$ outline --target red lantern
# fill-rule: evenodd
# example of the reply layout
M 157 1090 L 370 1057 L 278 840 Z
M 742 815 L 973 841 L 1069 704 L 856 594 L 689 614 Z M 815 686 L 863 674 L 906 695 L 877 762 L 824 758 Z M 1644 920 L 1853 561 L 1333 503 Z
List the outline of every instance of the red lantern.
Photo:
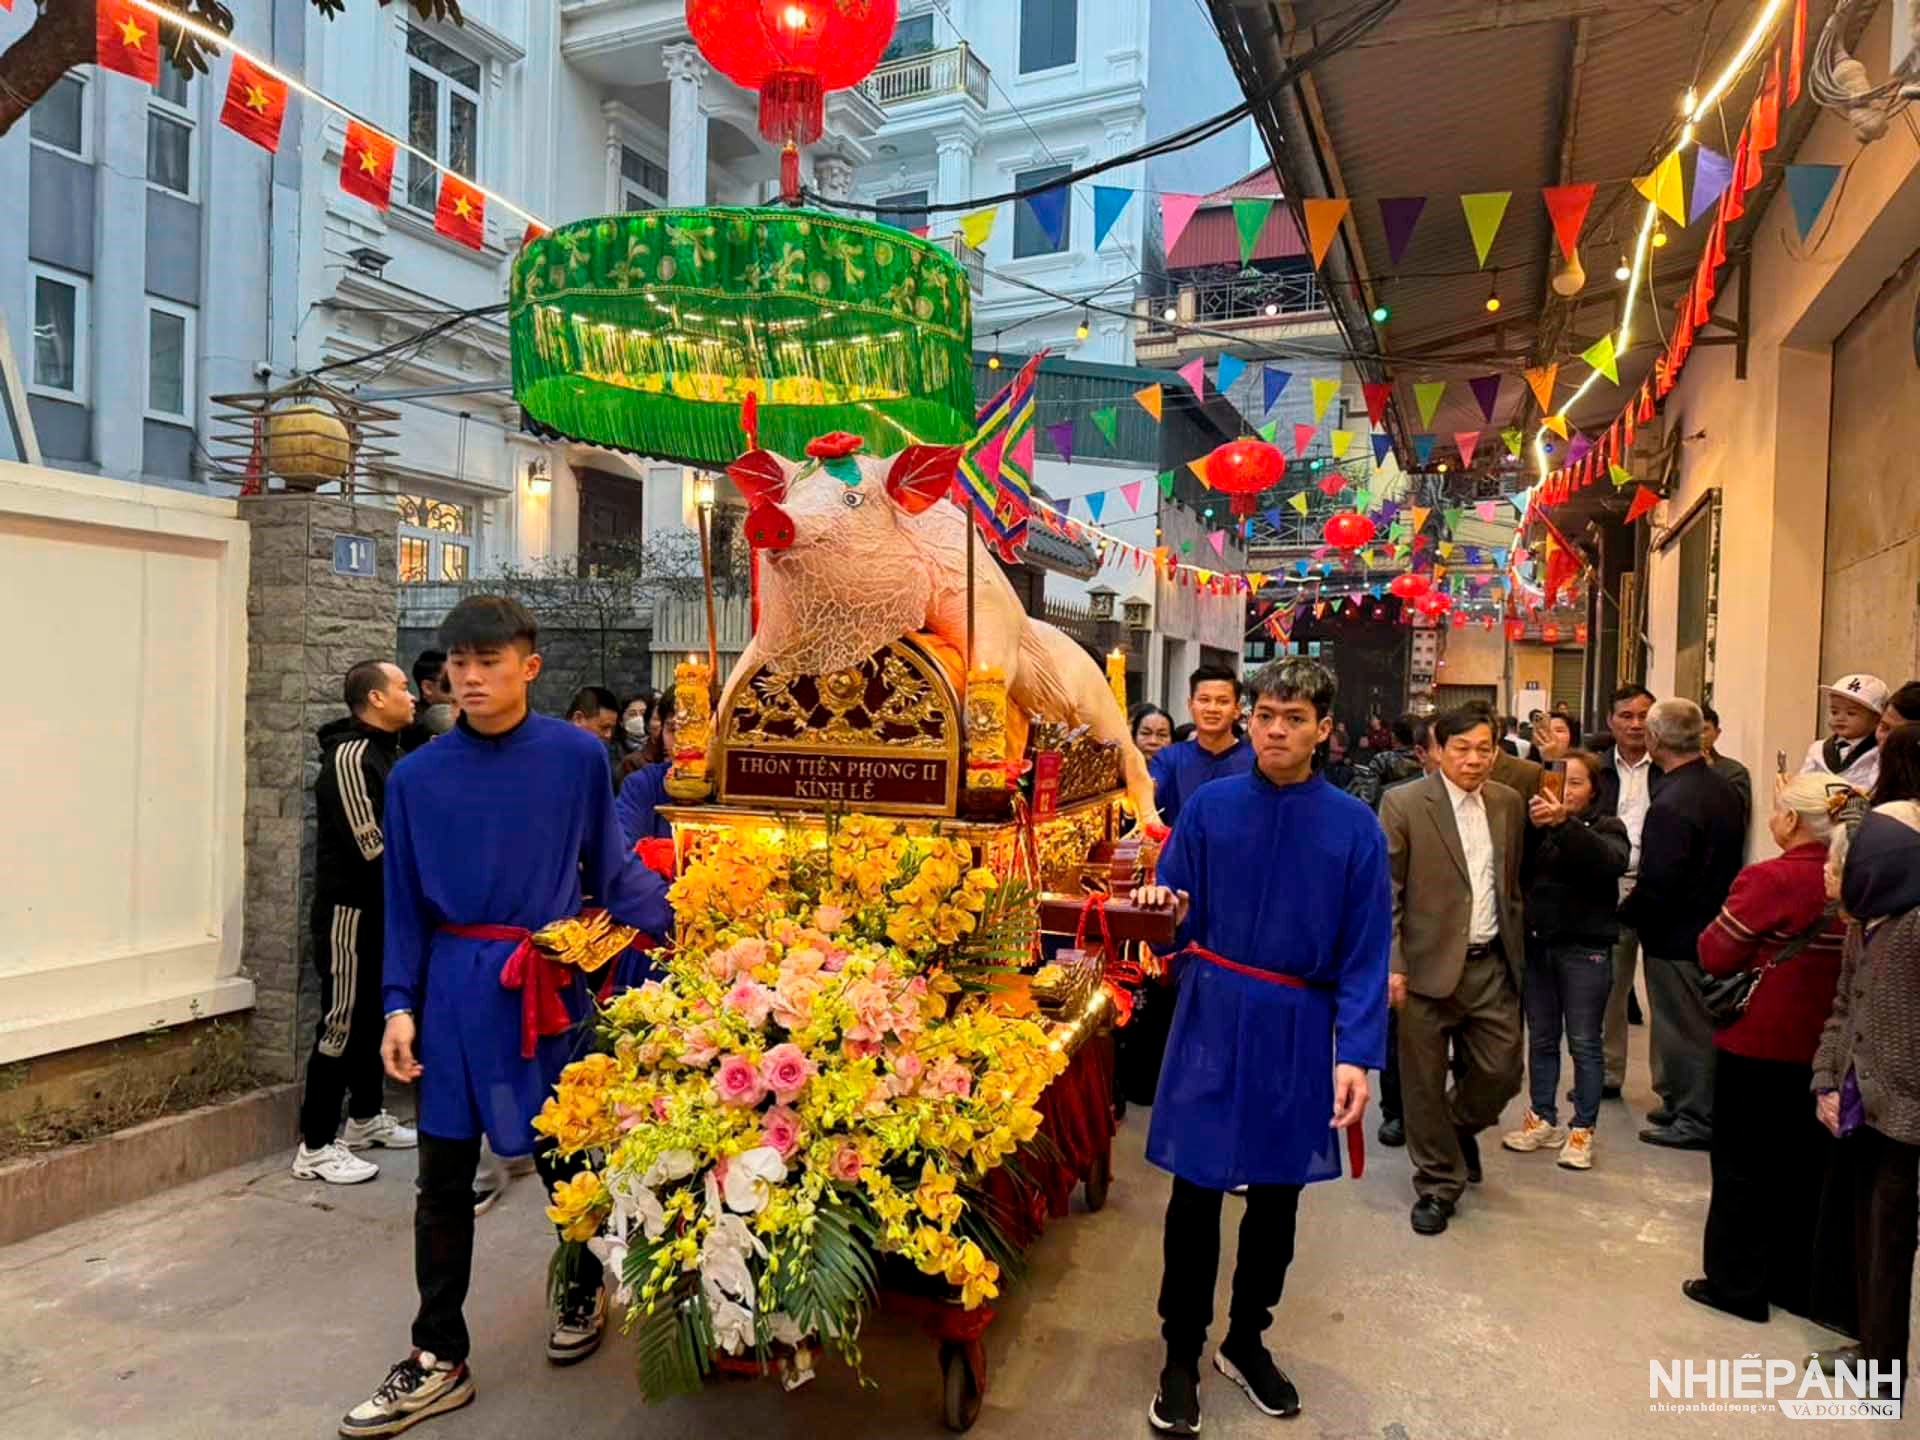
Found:
M 1552 622 L 1548 622 L 1542 626 L 1542 640 L 1549 644 L 1556 643 L 1560 637 L 1560 630 L 1558 625 Z
M 1336 549 L 1350 552 L 1365 546 L 1374 538 L 1376 531 L 1375 523 L 1368 517 L 1356 512 L 1348 511 L 1336 514 L 1329 519 L 1324 530 L 1324 537 L 1328 544 Z
M 1468 623 L 1468 617 L 1465 612 L 1455 611 L 1451 618 L 1451 622 L 1454 628 L 1459 629 L 1464 629 Z
M 1495 616 L 1490 613 L 1481 616 L 1481 621 L 1483 629 L 1490 632 L 1495 627 Z
M 1582 647 L 1587 645 L 1589 637 L 1588 625 L 1584 622 L 1576 625 L 1575 630 L 1575 642 Z
M 1453 599 L 1444 591 L 1430 590 L 1416 601 L 1416 607 L 1422 614 L 1436 619 L 1453 608 Z
M 819 140 L 823 129 L 825 93 L 854 86 L 871 73 L 895 33 L 898 0 L 686 0 L 687 27 L 704 57 L 731 80 L 760 95 L 759 129 L 763 137 L 780 145 L 783 198 L 794 199 L 799 193 L 799 147 Z
M 1395 577 L 1389 584 L 1389 591 L 1395 596 L 1408 601 L 1417 601 L 1432 589 L 1430 578 L 1425 573 L 1409 571 Z
M 1507 622 L 1506 634 L 1509 641 L 1517 642 L 1525 639 L 1526 629 L 1526 623 L 1519 619 L 1512 619 Z
M 1275 445 L 1256 439 L 1241 439 L 1218 446 L 1206 460 L 1206 478 L 1211 487 L 1233 496 L 1231 511 L 1237 515 L 1252 515 L 1258 510 L 1257 496 L 1280 481 L 1286 470 L 1286 459 Z

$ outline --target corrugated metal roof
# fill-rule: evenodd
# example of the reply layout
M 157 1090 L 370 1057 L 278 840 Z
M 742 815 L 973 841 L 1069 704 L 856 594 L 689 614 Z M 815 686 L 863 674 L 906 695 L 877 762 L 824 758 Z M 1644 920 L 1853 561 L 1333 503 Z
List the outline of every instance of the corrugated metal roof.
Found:
M 1170 272 L 1202 266 L 1242 263 L 1240 242 L 1234 214 L 1230 204 L 1197 210 L 1167 260 Z M 1308 251 L 1290 212 L 1277 204 L 1258 234 L 1252 256 L 1256 260 L 1293 258 L 1306 255 Z

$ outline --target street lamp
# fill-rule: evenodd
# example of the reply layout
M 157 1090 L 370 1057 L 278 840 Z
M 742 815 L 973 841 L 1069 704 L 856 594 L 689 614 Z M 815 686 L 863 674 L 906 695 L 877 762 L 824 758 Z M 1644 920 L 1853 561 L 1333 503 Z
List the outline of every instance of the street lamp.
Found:
M 526 483 L 529 494 L 536 497 L 545 497 L 551 494 L 552 481 L 546 457 L 538 457 L 529 461 L 526 468 Z

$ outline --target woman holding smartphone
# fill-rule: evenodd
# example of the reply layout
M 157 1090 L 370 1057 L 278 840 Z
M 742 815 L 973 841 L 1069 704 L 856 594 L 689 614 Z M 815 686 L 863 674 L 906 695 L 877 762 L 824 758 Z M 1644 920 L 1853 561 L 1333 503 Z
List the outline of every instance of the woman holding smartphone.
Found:
M 1612 982 L 1611 952 L 1619 930 L 1615 914 L 1619 880 L 1628 867 L 1631 846 L 1621 820 L 1595 811 L 1594 794 L 1601 761 L 1587 750 L 1571 749 L 1548 765 L 1540 791 L 1528 805 L 1532 828 L 1524 871 L 1527 951 L 1522 1000 L 1529 1038 L 1530 1105 L 1521 1128 L 1502 1137 L 1505 1148 L 1521 1152 L 1555 1148 L 1563 1168 L 1591 1168 L 1594 1132 L 1604 1083 L 1603 1024 Z M 1572 1128 L 1558 1125 L 1557 1095 L 1563 1030 L 1574 1067 Z

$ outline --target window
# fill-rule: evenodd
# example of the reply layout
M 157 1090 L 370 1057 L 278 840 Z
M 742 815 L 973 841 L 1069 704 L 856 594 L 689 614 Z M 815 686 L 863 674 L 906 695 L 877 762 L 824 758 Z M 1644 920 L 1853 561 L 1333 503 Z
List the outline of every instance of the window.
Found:
M 1076 58 L 1077 21 L 1077 0 L 1021 0 L 1019 72 L 1026 74 L 1073 64 Z
M 412 145 L 465 177 L 478 180 L 478 161 L 480 65 L 423 30 L 410 26 L 407 31 L 408 81 L 408 140 Z M 408 156 L 407 203 L 415 209 L 431 212 L 436 207 L 439 175 L 434 166 Z
M 33 141 L 70 154 L 83 160 L 87 158 L 86 83 L 82 76 L 69 72 L 61 77 L 33 106 L 30 112 L 30 136 Z
M 934 49 L 933 17 L 930 13 L 903 18 L 898 21 L 892 40 L 882 56 L 883 62 L 929 53 Z
M 627 211 L 650 210 L 666 206 L 669 187 L 668 171 L 645 154 L 624 144 L 621 148 L 621 208 Z
M 64 399 L 84 402 L 87 395 L 86 338 L 89 333 L 90 282 L 80 277 L 35 266 L 31 268 L 33 287 L 33 342 L 28 388 Z
M 883 196 L 876 202 L 879 208 L 876 218 L 882 222 L 904 230 L 926 229 L 930 221 L 926 209 L 930 198 L 928 190 L 923 189 Z
M 1063 211 L 1059 240 L 1057 244 L 1033 214 L 1030 206 L 1016 202 L 1013 256 L 1019 258 L 1064 252 L 1071 248 L 1071 230 L 1072 208 L 1070 195 L 1069 202 Z M 1014 188 L 1022 191 L 1046 185 L 1071 173 L 1071 167 L 1066 164 L 1018 173 L 1014 176 Z
M 158 82 L 149 98 L 147 124 L 147 178 L 150 184 L 190 198 L 193 194 L 194 116 L 187 79 L 169 63 L 162 61 Z
M 192 424 L 194 416 L 194 310 L 149 296 L 147 300 L 147 346 L 146 413 L 150 418 Z
M 471 573 L 472 511 L 467 505 L 420 494 L 402 494 L 395 499 L 400 521 L 399 580 L 403 583 L 453 582 L 467 579 Z

